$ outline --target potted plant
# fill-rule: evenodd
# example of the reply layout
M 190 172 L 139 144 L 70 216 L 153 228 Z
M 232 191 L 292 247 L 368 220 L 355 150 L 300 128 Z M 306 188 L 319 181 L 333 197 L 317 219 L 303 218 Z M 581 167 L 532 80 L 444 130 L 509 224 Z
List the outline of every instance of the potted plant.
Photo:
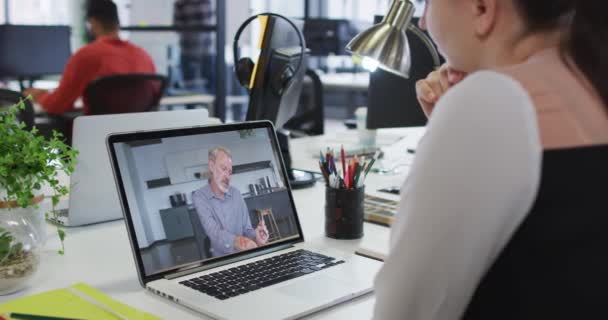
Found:
M 60 183 L 58 173 L 63 172 L 68 175 L 73 172 L 76 160 L 77 152 L 63 142 L 61 134 L 53 131 L 53 138 L 47 139 L 40 135 L 35 127 L 28 131 L 24 123 L 17 122 L 17 115 L 20 110 L 25 108 L 23 101 L 0 112 L 0 294 L 7 294 L 23 288 L 35 273 L 40 263 L 40 228 L 35 227 L 35 220 L 40 211 L 38 205 L 46 197 L 51 199 L 51 212 L 45 214 L 57 214 L 55 208 L 61 196 L 66 195 L 69 191 L 68 187 Z M 57 230 L 61 244 L 60 254 L 64 253 L 65 231 L 58 226 Z M 43 187 L 52 191 L 50 195 L 41 195 Z M 44 223 L 40 227 L 45 228 Z

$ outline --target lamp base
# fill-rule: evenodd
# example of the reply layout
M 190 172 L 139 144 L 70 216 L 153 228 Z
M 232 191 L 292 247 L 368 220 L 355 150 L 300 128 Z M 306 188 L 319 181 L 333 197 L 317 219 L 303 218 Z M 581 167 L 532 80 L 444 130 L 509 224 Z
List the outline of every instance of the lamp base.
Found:
M 289 182 L 292 189 L 298 189 L 310 187 L 314 185 L 316 181 L 316 179 L 313 173 L 296 169 L 292 169 L 288 171 L 289 178 Z

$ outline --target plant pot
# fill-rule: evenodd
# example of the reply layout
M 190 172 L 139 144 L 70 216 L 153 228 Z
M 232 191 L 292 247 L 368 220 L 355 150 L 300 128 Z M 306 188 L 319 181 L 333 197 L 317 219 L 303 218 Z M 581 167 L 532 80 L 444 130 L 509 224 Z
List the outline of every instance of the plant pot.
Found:
M 41 246 L 39 233 L 35 225 L 32 221 L 31 217 L 37 215 L 39 211 L 34 205 L 27 208 L 12 208 L 11 203 L 0 202 L 0 295 L 5 295 L 13 293 L 26 287 L 38 270 L 40 264 Z

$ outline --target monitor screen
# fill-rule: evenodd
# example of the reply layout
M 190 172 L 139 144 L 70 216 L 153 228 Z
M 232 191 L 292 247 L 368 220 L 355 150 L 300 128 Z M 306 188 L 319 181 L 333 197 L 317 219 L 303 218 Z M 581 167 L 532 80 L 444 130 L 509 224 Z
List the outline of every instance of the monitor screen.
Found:
M 418 80 L 426 78 L 428 74 L 435 69 L 435 64 L 429 50 L 422 40 L 408 29 L 407 34 L 411 54 L 412 64 L 409 79 L 404 78 L 383 70 L 379 69 L 370 74 L 370 83 L 368 93 L 368 104 L 367 127 L 371 129 L 401 127 L 425 126 L 427 122 L 427 118 L 417 100 L 415 85 Z M 411 23 L 417 25 L 419 18 L 413 18 Z M 375 21 L 380 22 L 381 17 L 377 17 Z M 441 63 L 445 62 L 440 57 Z
M 210 132 L 170 130 L 170 136 L 149 137 L 111 143 L 116 174 L 120 176 L 121 191 L 128 204 L 126 211 L 135 237 L 131 239 L 136 254 L 140 259 L 145 275 L 149 276 L 179 269 L 187 269 L 208 261 L 298 239 L 301 234 L 293 203 L 276 145 L 273 141 L 274 133 L 270 126 L 241 130 L 220 130 L 224 126 L 205 128 Z
M 71 29 L 67 26 L 37 26 L 15 25 L 0 25 L 0 66 L 0 78 L 29 78 L 47 75 L 55 75 L 62 74 L 65 66 L 71 55 L 70 44 Z
M 345 48 L 349 41 L 357 34 L 356 30 L 351 24 L 349 20 L 339 19 L 332 19 L 310 18 L 305 20 L 304 29 L 304 35 L 306 40 L 307 46 L 310 50 L 312 56 L 327 56 L 331 54 L 338 55 L 348 55 Z

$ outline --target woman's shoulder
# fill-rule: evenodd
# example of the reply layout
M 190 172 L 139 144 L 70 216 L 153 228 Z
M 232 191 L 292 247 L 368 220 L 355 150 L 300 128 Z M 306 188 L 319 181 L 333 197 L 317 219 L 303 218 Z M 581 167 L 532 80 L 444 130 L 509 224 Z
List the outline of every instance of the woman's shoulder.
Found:
M 497 67 L 492 69 L 494 72 L 502 74 L 513 79 L 518 82 L 528 91 L 530 95 L 541 94 L 555 90 L 549 85 L 558 81 L 564 81 L 564 78 L 571 76 L 570 71 L 561 57 L 557 48 L 550 48 L 541 51 L 534 54 L 525 61 L 521 63 L 514 64 Z
M 479 120 L 501 119 L 506 121 L 509 118 L 518 114 L 534 118 L 534 108 L 530 97 L 526 89 L 522 86 L 520 82 L 506 74 L 493 71 L 479 71 L 471 74 L 458 84 L 450 89 L 439 101 L 431 119 L 441 117 L 460 118 L 465 117 L 470 119 Z

